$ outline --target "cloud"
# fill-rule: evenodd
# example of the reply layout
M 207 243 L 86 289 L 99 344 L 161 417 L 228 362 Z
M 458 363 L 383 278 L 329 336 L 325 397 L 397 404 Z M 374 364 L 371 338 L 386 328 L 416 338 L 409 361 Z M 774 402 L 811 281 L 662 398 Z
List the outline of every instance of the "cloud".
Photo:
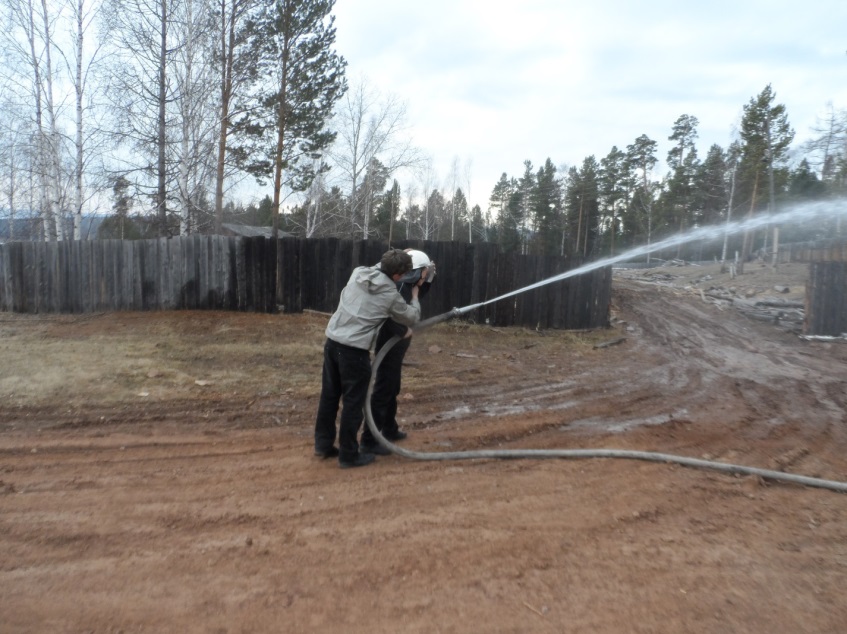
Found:
M 486 207 L 489 193 L 503 171 L 519 177 L 525 158 L 539 166 L 549 157 L 556 163 L 579 164 L 589 153 L 601 158 L 615 145 L 622 150 L 642 133 L 658 141 L 660 159 L 667 153 L 672 124 L 682 113 L 696 116 L 700 122 L 699 155 L 704 156 L 712 143 L 727 147 L 744 105 L 770 83 L 802 140 L 830 101 L 847 108 L 847 46 L 842 25 L 847 24 L 847 1 L 817 0 L 800 5 L 782 0 L 715 0 L 699 3 L 655 0 L 648 4 L 619 0 L 597 0 L 591 3 L 563 3 L 559 0 L 534 0 L 505 6 L 474 0 L 433 0 L 423 3 L 360 0 L 335 4 L 338 51 L 348 59 L 352 73 L 362 73 L 383 90 L 407 100 L 416 142 L 433 156 L 436 171 L 444 178 L 454 157 L 473 161 L 472 201 Z

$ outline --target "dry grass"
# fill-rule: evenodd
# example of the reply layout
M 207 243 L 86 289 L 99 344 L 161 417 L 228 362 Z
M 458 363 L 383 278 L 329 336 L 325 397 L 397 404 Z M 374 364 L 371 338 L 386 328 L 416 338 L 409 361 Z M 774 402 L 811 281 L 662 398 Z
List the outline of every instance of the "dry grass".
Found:
M 87 403 L 114 404 L 150 397 L 158 400 L 191 398 L 199 391 L 237 397 L 289 395 L 295 398 L 313 398 L 319 391 L 326 316 L 316 314 L 282 315 L 212 312 L 158 312 L 150 313 L 116 313 L 81 316 L 5 315 L 0 324 L 0 352 L 4 361 L 0 378 L 0 398 L 8 405 L 40 405 L 63 400 L 75 408 Z M 410 355 L 410 376 L 425 372 L 432 387 L 447 386 L 470 364 L 482 375 L 501 372 L 504 364 L 518 365 L 526 355 L 549 357 L 552 363 L 565 356 L 590 354 L 593 344 L 611 337 L 606 331 L 586 332 L 545 331 L 541 333 L 522 328 L 499 328 L 452 321 L 416 334 Z M 491 368 L 484 367 L 492 360 L 496 361 Z

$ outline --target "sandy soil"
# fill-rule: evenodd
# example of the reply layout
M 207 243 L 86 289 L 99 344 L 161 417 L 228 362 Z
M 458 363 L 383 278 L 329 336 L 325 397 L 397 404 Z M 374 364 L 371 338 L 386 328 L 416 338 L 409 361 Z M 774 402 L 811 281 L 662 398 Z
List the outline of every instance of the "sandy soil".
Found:
M 847 621 L 847 498 L 844 494 L 662 464 L 621 460 L 489 460 L 420 463 L 391 455 L 364 469 L 346 470 L 312 455 L 311 429 L 317 396 L 324 317 L 214 313 L 126 313 L 85 316 L 0 315 L 0 630 L 4 632 L 770 632 L 844 632 Z M 448 323 L 416 335 L 405 370 L 401 412 L 409 448 L 432 451 L 484 448 L 620 448 L 658 451 L 847 481 L 847 344 L 812 342 L 703 299 L 697 289 L 716 282 L 717 271 L 668 268 L 661 284 L 635 271 L 616 276 L 612 329 L 590 333 L 537 332 Z M 801 287 L 802 271 L 761 269 L 731 283 L 764 296 L 776 282 Z

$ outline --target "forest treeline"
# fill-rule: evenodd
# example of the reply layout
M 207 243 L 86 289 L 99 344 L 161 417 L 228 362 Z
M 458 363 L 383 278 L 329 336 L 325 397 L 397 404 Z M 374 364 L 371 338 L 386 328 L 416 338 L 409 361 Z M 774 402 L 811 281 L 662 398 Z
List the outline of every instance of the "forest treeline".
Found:
M 2 0 L 4 55 L 0 104 L 0 220 L 6 219 L 6 239 L 79 240 L 83 213 L 108 214 L 98 231 L 99 237 L 130 239 L 221 232 L 224 223 L 262 224 L 303 237 L 492 242 L 505 252 L 597 259 L 701 225 L 776 211 L 796 202 L 842 197 L 847 189 L 847 111 L 831 107 L 809 142 L 797 148 L 788 113 L 770 84 L 749 99 L 731 145 L 698 148 L 698 113 L 682 114 L 668 126 L 667 154 L 659 155 L 659 140 L 643 135 L 569 165 L 525 161 L 523 174 L 501 174 L 483 207 L 467 203 L 472 167 L 455 159 L 447 175 L 436 175 L 424 152 L 411 143 L 405 103 L 394 95 L 379 94 L 364 78 L 349 80 L 346 62 L 335 46 L 334 0 Z M 674 257 L 724 257 L 737 251 L 745 259 L 777 238 L 765 232 L 733 236 L 727 245 L 684 245 Z M 780 240 L 809 240 L 841 232 L 836 222 L 786 229 Z M 256 180 L 268 193 L 261 201 L 240 201 L 237 194 Z

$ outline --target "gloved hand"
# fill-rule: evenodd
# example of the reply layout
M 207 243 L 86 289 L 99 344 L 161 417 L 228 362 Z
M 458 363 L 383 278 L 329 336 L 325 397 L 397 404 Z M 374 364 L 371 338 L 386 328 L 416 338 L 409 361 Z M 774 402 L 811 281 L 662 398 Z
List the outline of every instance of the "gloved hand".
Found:
M 436 263 L 432 260 L 427 268 L 426 282 L 431 284 L 436 274 Z

